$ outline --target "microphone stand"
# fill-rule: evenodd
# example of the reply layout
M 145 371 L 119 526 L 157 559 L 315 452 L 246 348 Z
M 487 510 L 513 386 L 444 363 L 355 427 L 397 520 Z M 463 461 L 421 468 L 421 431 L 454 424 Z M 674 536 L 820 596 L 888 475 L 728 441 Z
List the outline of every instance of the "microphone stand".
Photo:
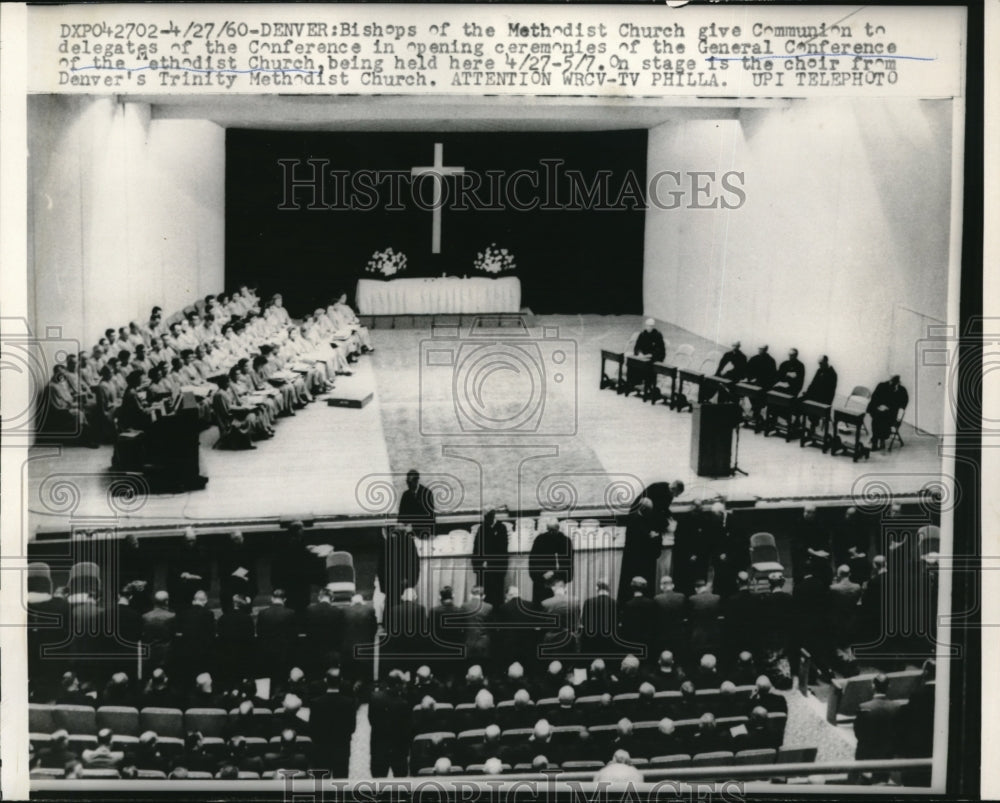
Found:
M 745 471 L 739 467 L 738 459 L 739 455 L 740 431 L 742 428 L 742 420 L 738 420 L 735 429 L 735 442 L 734 461 L 729 473 L 731 477 L 740 474 L 744 476 L 749 476 L 748 472 Z M 737 411 L 740 419 L 742 418 L 737 407 Z

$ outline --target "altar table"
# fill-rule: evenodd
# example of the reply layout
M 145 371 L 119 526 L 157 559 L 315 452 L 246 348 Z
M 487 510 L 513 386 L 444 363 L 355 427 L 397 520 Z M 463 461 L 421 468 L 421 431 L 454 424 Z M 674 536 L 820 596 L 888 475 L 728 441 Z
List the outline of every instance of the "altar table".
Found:
M 518 313 L 521 305 L 521 287 L 519 278 L 508 276 L 493 279 L 477 277 L 469 278 L 448 277 L 434 278 L 402 278 L 386 281 L 367 279 L 359 279 L 356 297 L 359 315 L 419 315 L 469 313 Z

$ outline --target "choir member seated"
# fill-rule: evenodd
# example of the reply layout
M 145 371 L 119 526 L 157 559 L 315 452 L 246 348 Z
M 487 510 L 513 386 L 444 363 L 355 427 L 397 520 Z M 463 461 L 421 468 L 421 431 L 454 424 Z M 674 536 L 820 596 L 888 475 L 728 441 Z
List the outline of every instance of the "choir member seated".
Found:
M 648 362 L 662 362 L 665 357 L 665 343 L 662 335 L 655 327 L 655 320 L 647 317 L 643 330 L 639 332 L 636 338 L 632 356 L 637 359 Z M 653 376 L 652 371 L 647 365 L 640 371 L 636 370 L 635 366 L 631 366 L 627 371 L 626 380 L 626 391 L 630 392 L 642 384 L 644 397 Z

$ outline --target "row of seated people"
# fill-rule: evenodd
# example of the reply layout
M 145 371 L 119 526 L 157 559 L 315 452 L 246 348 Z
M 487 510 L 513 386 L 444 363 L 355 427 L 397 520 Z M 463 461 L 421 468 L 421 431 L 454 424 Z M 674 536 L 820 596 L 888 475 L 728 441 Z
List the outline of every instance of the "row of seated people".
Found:
M 231 295 L 210 296 L 167 325 L 162 320 L 160 307 L 154 307 L 148 324 L 109 329 L 89 353 L 71 354 L 54 366 L 52 379 L 43 395 L 45 432 L 75 438 L 89 445 L 112 441 L 123 429 L 148 429 L 154 417 L 173 411 L 185 392 L 194 399 L 203 424 L 218 423 L 227 437 L 231 427 L 251 438 L 267 437 L 276 417 L 290 414 L 330 387 L 336 374 L 350 374 L 349 365 L 363 351 L 370 350 L 370 337 L 342 294 L 336 301 L 305 316 L 301 323 L 291 320 L 278 293 L 262 306 L 255 293 L 244 287 Z
M 806 372 L 797 348 L 791 348 L 786 359 L 779 365 L 771 355 L 767 344 L 760 344 L 756 355 L 748 358 L 741 350 L 741 341 L 732 342 L 730 351 L 719 357 L 717 352 L 705 358 L 698 373 L 719 377 L 731 385 L 741 383 L 757 388 L 757 393 L 745 398 L 746 417 L 756 425 L 770 429 L 774 422 L 774 414 L 768 416 L 766 394 L 773 391 L 784 395 L 797 402 L 789 405 L 783 414 L 794 419 L 787 424 L 791 428 L 809 425 L 814 429 L 819 422 L 819 411 L 803 412 L 801 402 L 811 402 L 829 407 L 834 401 L 839 378 L 827 355 L 819 357 L 817 371 L 804 391 Z M 664 363 L 667 358 L 667 344 L 651 318 L 645 321 L 644 329 L 631 339 L 628 351 L 632 360 L 619 388 L 624 394 L 639 389 L 643 397 L 654 401 L 664 395 L 657 385 L 655 374 L 644 364 Z M 874 393 L 866 390 L 867 404 L 864 410 L 872 419 L 872 449 L 884 448 L 891 431 L 908 405 L 908 393 L 897 374 L 877 385 Z M 670 364 L 680 368 L 695 368 L 690 362 L 694 351 L 690 346 L 680 346 Z M 699 402 L 711 401 L 719 393 L 721 402 L 733 398 L 729 390 L 706 386 L 699 391 Z M 678 387 L 669 403 L 679 409 L 691 407 L 682 387 Z
M 576 761 L 604 761 L 617 750 L 626 750 L 631 758 L 651 760 L 661 756 L 694 756 L 722 751 L 733 753 L 754 750 L 771 751 L 772 757 L 783 742 L 784 715 L 769 716 L 764 708 L 754 708 L 749 717 L 717 718 L 709 712 L 694 720 L 675 721 L 669 718 L 636 722 L 626 719 L 608 726 L 555 726 L 545 719 L 540 719 L 530 728 L 502 730 L 497 724 L 460 733 L 443 732 L 423 734 L 415 738 L 411 746 L 410 761 L 411 772 L 434 766 L 437 760 L 443 757 L 460 766 L 479 765 L 493 757 L 512 767 L 521 764 L 533 764 L 541 756 L 557 766 Z

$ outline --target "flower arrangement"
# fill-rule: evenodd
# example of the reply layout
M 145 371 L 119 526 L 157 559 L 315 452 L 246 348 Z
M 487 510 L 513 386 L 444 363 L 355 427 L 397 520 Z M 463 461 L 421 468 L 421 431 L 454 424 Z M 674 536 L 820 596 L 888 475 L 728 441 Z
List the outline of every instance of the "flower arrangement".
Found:
M 373 253 L 366 266 L 365 271 L 369 273 L 378 273 L 386 277 L 390 277 L 405 270 L 407 263 L 407 256 L 401 252 L 395 252 L 393 248 L 389 247 L 381 251 L 377 251 Z
M 482 252 L 478 253 L 473 266 L 476 270 L 492 274 L 497 274 L 516 269 L 516 260 L 507 248 L 499 248 L 493 243 Z

